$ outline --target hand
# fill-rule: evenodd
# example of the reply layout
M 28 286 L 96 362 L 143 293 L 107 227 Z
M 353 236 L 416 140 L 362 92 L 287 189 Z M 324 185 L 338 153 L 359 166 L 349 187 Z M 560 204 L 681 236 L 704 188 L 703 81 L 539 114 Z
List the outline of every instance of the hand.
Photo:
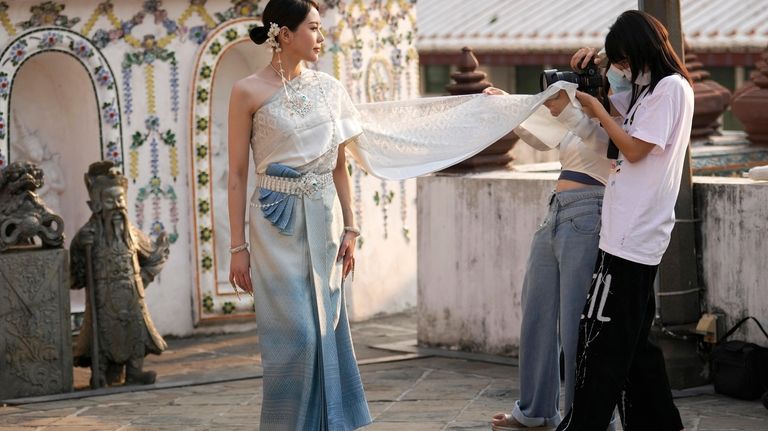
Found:
M 337 262 L 343 259 L 342 272 L 343 278 L 346 278 L 348 274 L 354 270 L 355 259 L 354 258 L 354 254 L 356 239 L 358 235 L 354 232 L 349 231 L 345 231 L 340 244 L 339 251 L 336 258 Z
M 253 289 L 250 274 L 250 256 L 248 250 L 246 249 L 231 255 L 230 264 L 230 270 L 229 279 L 230 283 L 237 293 L 237 287 L 252 295 Z
M 508 95 L 508 93 L 503 90 L 500 89 L 495 87 L 488 87 L 483 90 L 483 94 L 490 95 Z
M 158 236 L 155 242 L 157 248 L 161 253 L 166 260 L 169 255 L 169 250 L 170 244 L 169 239 L 166 232 L 162 231 Z
M 589 48 L 585 47 L 580 49 L 571 57 L 570 65 L 572 69 L 578 71 L 586 69 L 592 59 L 595 64 L 602 65 L 608 59 L 603 51 L 598 52 L 595 48 Z
M 567 94 L 564 90 L 560 90 L 556 95 L 548 99 L 544 102 L 544 106 L 548 108 L 551 114 L 556 117 L 560 115 L 570 102 L 570 99 Z
M 605 109 L 598 99 L 587 93 L 576 91 L 576 96 L 579 101 L 582 105 L 582 110 L 591 118 L 595 118 L 601 110 L 605 112 Z

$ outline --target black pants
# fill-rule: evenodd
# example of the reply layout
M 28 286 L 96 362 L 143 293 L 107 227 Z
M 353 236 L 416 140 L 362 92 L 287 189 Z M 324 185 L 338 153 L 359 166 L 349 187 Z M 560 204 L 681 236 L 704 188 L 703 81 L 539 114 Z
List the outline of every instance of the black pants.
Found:
M 574 402 L 557 431 L 598 431 L 607 429 L 614 408 L 618 405 L 625 431 L 681 431 L 683 427 L 679 413 L 673 402 L 666 373 L 663 353 L 648 337 L 655 313 L 655 302 L 653 285 L 657 267 L 639 264 L 612 255 L 600 250 L 588 298 L 581 318 L 576 370 L 576 384 Z

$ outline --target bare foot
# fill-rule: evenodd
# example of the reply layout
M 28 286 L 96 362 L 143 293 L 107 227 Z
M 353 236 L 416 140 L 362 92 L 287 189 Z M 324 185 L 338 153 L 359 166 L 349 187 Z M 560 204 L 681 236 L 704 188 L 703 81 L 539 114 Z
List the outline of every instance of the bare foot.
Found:
M 528 427 L 515 419 L 512 415 L 505 413 L 496 413 L 492 419 L 492 430 L 495 431 L 522 430 L 548 430 L 552 428 L 547 426 L 535 427 Z

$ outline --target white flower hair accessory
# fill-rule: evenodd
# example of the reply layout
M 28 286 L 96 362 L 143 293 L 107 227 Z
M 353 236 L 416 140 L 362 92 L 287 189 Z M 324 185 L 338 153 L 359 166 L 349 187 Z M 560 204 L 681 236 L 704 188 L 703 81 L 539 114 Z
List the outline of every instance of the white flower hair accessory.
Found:
M 280 32 L 280 27 L 275 23 L 270 23 L 270 27 L 268 32 L 268 36 L 266 42 L 273 50 L 275 52 L 281 52 L 281 48 L 277 39 Z

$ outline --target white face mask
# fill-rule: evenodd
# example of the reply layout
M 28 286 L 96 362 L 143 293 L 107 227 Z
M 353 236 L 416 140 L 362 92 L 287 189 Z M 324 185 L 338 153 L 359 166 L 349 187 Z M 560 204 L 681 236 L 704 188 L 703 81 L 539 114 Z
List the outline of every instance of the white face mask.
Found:
M 645 86 L 650 84 L 651 80 L 651 76 L 650 72 L 647 71 L 640 73 L 638 77 L 634 81 L 635 85 Z M 632 73 L 630 68 L 627 68 L 620 71 L 627 80 L 632 81 Z
M 609 82 L 611 90 L 615 94 L 631 90 L 632 86 L 631 82 L 626 78 L 622 70 L 618 69 L 615 65 L 611 65 L 606 73 L 606 77 Z

